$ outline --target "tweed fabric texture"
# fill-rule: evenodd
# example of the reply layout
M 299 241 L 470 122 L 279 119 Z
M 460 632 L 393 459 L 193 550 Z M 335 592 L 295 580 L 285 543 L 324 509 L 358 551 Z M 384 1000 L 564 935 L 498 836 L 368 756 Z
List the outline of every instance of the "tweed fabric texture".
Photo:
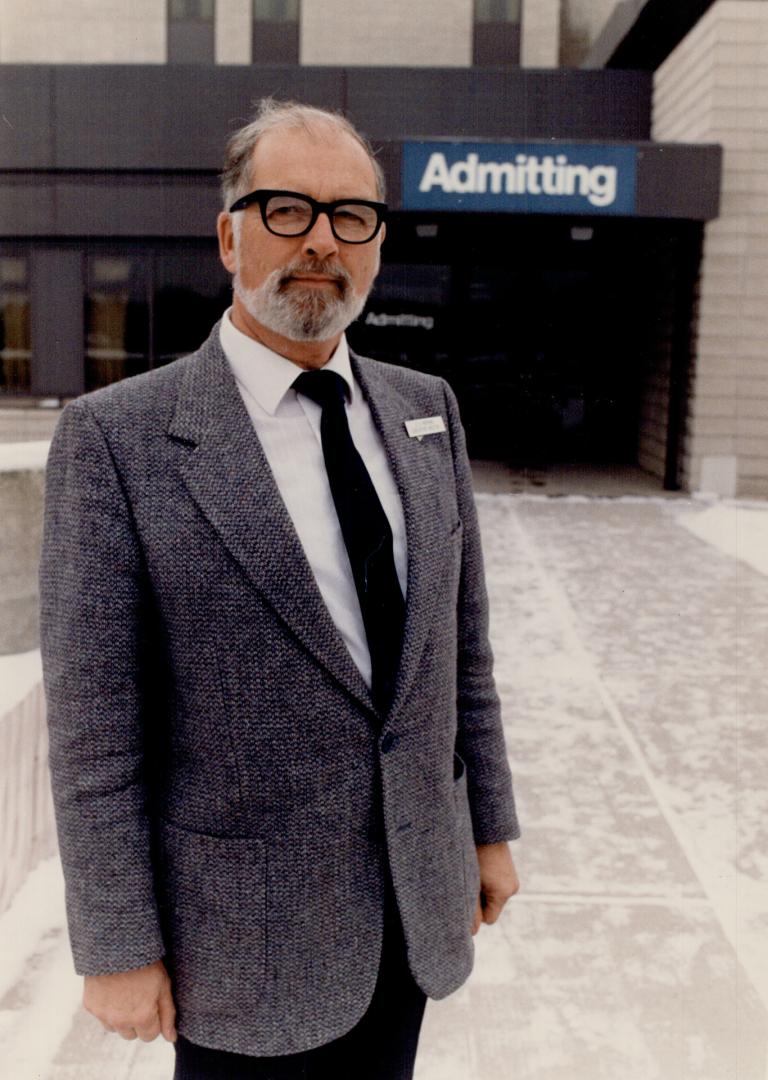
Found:
M 197 354 L 83 397 L 63 410 L 49 456 L 41 579 L 41 640 L 50 729 L 50 757 L 73 952 L 80 973 L 120 971 L 164 957 L 173 977 L 180 1032 L 198 1044 L 254 1055 L 297 1053 L 334 1039 L 357 1023 L 373 993 L 381 948 L 384 884 L 389 864 L 414 977 L 426 994 L 439 999 L 461 986 L 472 966 L 471 920 L 479 882 L 474 844 L 514 838 L 518 833 L 487 635 L 487 602 L 470 474 L 455 400 L 443 380 L 353 356 L 354 371 L 385 444 L 405 512 L 409 563 L 403 651 L 392 705 L 380 715 L 322 600 L 221 348 L 217 327 Z M 405 419 L 443 415 L 447 431 L 418 440 L 407 437 Z

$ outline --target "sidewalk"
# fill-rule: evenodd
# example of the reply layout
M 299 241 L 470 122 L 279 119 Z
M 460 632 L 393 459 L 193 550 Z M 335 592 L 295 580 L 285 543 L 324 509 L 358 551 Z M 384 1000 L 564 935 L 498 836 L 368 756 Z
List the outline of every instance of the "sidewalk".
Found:
M 525 836 L 517 847 L 523 888 L 497 928 L 482 930 L 475 977 L 453 1000 L 430 1010 L 418 1080 L 694 1080 L 765 1080 L 768 990 L 768 823 L 765 654 L 768 641 L 768 547 L 763 547 L 763 573 L 723 549 L 759 532 L 768 524 L 768 508 L 740 510 L 685 500 L 516 499 L 488 496 L 480 498 L 493 607 L 493 635 Z
M 523 887 L 496 927 L 480 930 L 475 973 L 464 989 L 427 1010 L 416 1080 L 766 1080 L 768 985 L 768 776 L 766 654 L 768 632 L 768 506 L 713 504 L 682 498 L 550 498 L 481 494 L 479 502 L 492 604 L 492 632 L 524 835 L 515 848 Z M 105 1034 L 77 1008 L 79 986 L 69 967 L 57 866 L 43 863 L 0 926 L 0 954 L 17 962 L 0 990 L 0 1057 L 8 1080 L 170 1080 L 170 1047 L 127 1044 Z

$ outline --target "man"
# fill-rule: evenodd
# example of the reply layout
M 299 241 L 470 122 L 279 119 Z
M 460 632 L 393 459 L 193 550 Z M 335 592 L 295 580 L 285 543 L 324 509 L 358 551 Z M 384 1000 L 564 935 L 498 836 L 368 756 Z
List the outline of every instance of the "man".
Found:
M 441 998 L 462 985 L 472 966 L 472 933 L 495 918 L 518 885 L 507 842 L 518 834 L 487 640 L 487 609 L 470 475 L 454 398 L 442 380 L 352 356 L 342 331 L 360 312 L 376 274 L 384 235 L 381 172 L 366 143 L 344 119 L 317 109 L 265 101 L 254 121 L 231 138 L 224 176 L 225 208 L 218 220 L 221 259 L 234 277 L 234 305 L 197 354 L 79 399 L 64 411 L 50 451 L 42 575 L 42 638 L 51 733 L 51 762 L 73 949 L 88 1010 L 125 1038 L 176 1040 L 177 1080 L 322 1077 L 393 1080 L 411 1076 L 425 996 Z

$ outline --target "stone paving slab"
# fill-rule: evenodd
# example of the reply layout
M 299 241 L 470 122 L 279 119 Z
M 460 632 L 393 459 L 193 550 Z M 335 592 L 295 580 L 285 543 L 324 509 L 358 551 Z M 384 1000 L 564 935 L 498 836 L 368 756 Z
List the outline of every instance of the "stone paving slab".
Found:
M 505 914 L 500 926 L 481 931 L 476 970 L 468 985 L 446 1002 L 429 1005 L 415 1080 L 676 1080 L 765 1080 L 765 1010 L 741 970 L 710 909 L 697 905 L 640 904 L 609 896 L 598 902 L 545 902 L 535 898 L 520 902 Z

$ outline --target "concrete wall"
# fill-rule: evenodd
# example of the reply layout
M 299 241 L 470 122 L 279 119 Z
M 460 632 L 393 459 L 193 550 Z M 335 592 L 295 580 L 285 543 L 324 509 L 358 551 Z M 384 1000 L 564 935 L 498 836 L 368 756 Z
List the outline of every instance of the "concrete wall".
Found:
M 666 266 L 666 275 L 659 270 L 653 284 L 649 283 L 650 309 L 654 311 L 654 322 L 653 333 L 648 335 L 641 364 L 640 416 L 637 464 L 651 475 L 663 479 L 665 474 L 669 417 L 670 381 L 672 366 L 674 309 L 667 277 L 671 268 Z
M 655 139 L 723 143 L 724 161 L 721 217 L 706 226 L 700 293 L 697 354 L 687 426 L 684 478 L 687 489 L 768 497 L 768 63 L 768 4 L 745 0 L 718 0 L 657 72 L 655 80 L 653 134 Z
M 48 746 L 38 629 L 38 567 L 42 526 L 44 467 L 50 441 L 42 440 L 29 442 L 0 443 L 0 869 L 0 914 L 36 864 L 56 851 L 55 828 L 48 770 Z M 16 414 L 32 410 L 13 409 L 0 413 L 0 436 L 23 434 Z M 54 417 L 35 411 L 35 418 L 48 422 Z
M 389 0 L 385 5 L 373 2 L 350 4 L 343 0 L 302 0 L 300 22 L 300 63 L 308 65 L 343 65 L 441 67 L 472 65 L 474 0 Z M 167 0 L 67 0 L 28 0 L 0 6 L 0 63 L 162 63 L 166 62 Z M 521 60 L 522 67 L 556 67 L 559 60 L 561 0 L 523 0 Z M 251 0 L 218 0 L 216 7 L 215 56 L 218 64 L 249 64 L 251 60 Z
M 555 68 L 559 65 L 560 38 L 561 0 L 523 0 L 521 20 L 521 42 L 520 65 L 526 68 Z
M 47 441 L 0 445 L 0 656 L 28 651 L 37 647 L 39 639 L 38 620 L 38 566 L 41 546 L 44 481 L 44 465 L 48 449 Z
M 251 63 L 252 41 L 251 0 L 217 0 L 215 15 L 215 58 L 217 64 L 247 64 Z
M 4 658 L 0 665 L 3 687 L 0 693 L 0 867 L 0 914 L 4 911 L 15 893 L 38 862 L 56 851 L 55 827 L 48 769 L 48 746 L 43 689 L 41 679 L 39 653 Z
M 16 443 L 50 441 L 61 411 L 60 407 L 32 408 L 25 404 L 13 407 L 0 408 L 0 445 L 7 443 Z
M 166 0 L 67 0 L 66 5 L 59 0 L 25 0 L 0 5 L 0 63 L 164 63 L 166 59 Z
M 561 53 L 561 63 L 565 66 L 578 66 L 618 5 L 619 0 L 562 0 Z
M 385 3 L 350 3 L 346 0 L 301 0 L 300 58 L 301 64 L 316 65 L 451 66 L 470 66 L 472 59 L 473 2 L 469 0 L 389 0 Z

